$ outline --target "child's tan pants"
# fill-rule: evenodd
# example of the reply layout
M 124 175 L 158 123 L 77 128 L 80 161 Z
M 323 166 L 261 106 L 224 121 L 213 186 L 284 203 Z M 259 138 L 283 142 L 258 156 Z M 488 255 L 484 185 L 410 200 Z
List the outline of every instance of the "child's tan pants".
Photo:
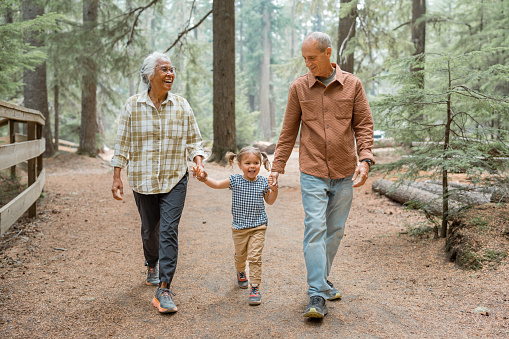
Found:
M 265 224 L 254 228 L 242 229 L 240 230 L 232 229 L 232 236 L 235 248 L 235 253 L 234 257 L 236 270 L 239 272 L 245 271 L 246 267 L 246 260 L 249 261 L 249 280 L 250 284 L 261 284 L 262 268 L 262 251 L 264 246 L 265 234 L 267 227 Z

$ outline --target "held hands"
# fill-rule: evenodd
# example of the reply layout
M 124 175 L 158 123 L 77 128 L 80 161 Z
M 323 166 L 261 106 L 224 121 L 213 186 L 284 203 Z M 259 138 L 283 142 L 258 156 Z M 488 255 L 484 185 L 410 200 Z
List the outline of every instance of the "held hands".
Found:
M 198 165 L 193 167 L 191 171 L 193 172 L 193 177 L 197 179 L 201 182 L 203 182 L 207 181 L 208 174 L 206 172 L 203 167 L 204 166 Z
M 273 191 L 275 192 L 278 191 L 278 179 L 279 173 L 277 172 L 271 172 L 268 178 L 269 188 Z
M 354 183 L 352 187 L 362 187 L 368 178 L 369 170 L 369 165 L 367 162 L 363 161 L 358 164 L 354 174 L 352 178 L 352 180 Z M 356 182 L 355 182 L 357 178 L 360 179 Z

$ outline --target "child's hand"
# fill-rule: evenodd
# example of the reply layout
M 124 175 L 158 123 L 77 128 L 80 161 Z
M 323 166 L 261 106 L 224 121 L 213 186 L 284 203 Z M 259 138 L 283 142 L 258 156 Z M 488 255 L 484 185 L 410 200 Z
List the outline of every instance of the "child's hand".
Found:
M 193 176 L 196 178 L 201 182 L 203 182 L 207 181 L 207 173 L 201 168 L 197 166 L 195 166 L 192 168 Z
M 268 178 L 269 188 L 273 191 L 277 191 L 278 189 L 278 184 L 274 182 L 274 180 L 272 176 L 269 176 Z

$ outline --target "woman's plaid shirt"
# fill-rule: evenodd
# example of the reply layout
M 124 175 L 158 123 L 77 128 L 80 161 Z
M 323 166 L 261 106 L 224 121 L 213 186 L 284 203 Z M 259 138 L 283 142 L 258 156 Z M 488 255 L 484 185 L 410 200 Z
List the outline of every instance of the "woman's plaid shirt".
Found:
M 187 100 L 179 96 L 169 93 L 167 99 L 161 104 L 159 112 L 146 92 L 132 96 L 128 99 L 120 115 L 116 142 L 111 166 L 123 168 L 127 166 L 128 178 L 128 183 L 134 191 L 143 194 L 156 194 L 169 192 L 187 172 L 187 154 L 191 160 L 198 155 L 204 156 L 201 135 L 192 110 Z

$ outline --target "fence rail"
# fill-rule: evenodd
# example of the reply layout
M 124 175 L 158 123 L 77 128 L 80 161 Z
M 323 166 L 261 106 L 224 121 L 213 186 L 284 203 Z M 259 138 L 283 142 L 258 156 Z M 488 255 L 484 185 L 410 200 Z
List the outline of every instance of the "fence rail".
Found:
M 45 180 L 45 171 L 43 168 L 43 160 L 42 155 L 45 150 L 45 141 L 42 137 L 42 130 L 45 123 L 45 118 L 40 112 L 8 103 L 0 100 L 0 128 L 7 126 L 9 131 L 7 138 L 2 138 L 5 143 L 0 143 L 0 171 L 11 167 L 11 176 L 15 175 L 16 165 L 26 161 L 28 162 L 28 188 L 21 193 L 0 209 L 0 234 L 4 234 L 16 221 L 20 217 L 28 210 L 29 216 L 33 218 L 36 214 L 36 202 L 40 195 L 44 186 Z M 26 124 L 26 137 L 22 136 L 16 129 L 21 124 Z

